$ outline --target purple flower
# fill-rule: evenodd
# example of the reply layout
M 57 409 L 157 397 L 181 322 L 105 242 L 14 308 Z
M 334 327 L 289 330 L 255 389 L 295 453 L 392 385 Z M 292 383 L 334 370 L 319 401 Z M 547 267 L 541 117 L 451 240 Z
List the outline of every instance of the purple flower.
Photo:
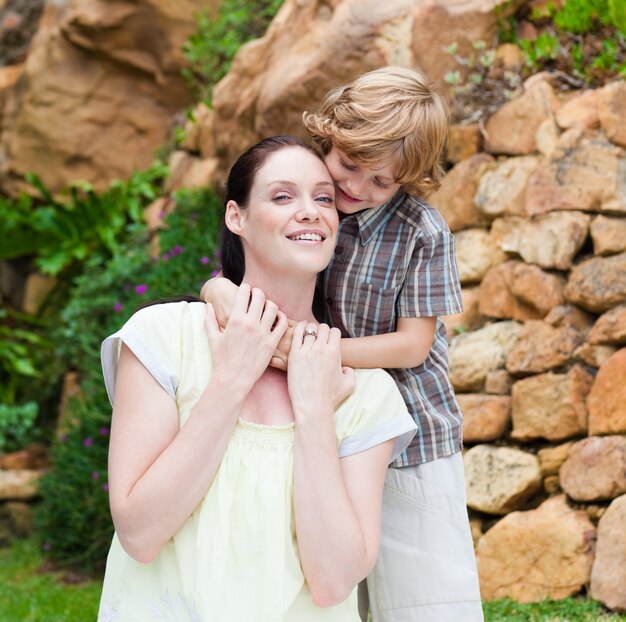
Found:
M 50 543 L 46 542 L 44 542 L 42 546 L 42 548 L 44 551 L 48 551 L 52 548 L 51 547 Z
M 220 258 L 221 254 L 219 249 L 218 249 L 214 251 L 213 256 L 218 259 Z
M 59 437 L 59 441 L 62 443 L 66 443 L 68 439 L 68 435 L 67 434 L 63 434 Z
M 200 258 L 200 263 L 204 265 L 207 265 L 209 262 L 209 258 L 205 256 Z
M 106 483 L 102 485 L 102 489 L 106 492 L 109 492 L 109 487 L 108 483 Z
M 89 447 L 93 445 L 93 439 L 90 437 L 88 437 L 83 440 L 83 444 L 85 447 Z
M 164 219 L 166 215 L 166 211 L 165 210 L 161 210 L 159 213 L 159 217 L 160 219 Z
M 143 295 L 147 292 L 148 288 L 148 286 L 144 284 L 140 284 L 140 285 L 135 286 L 135 292 L 139 295 Z
M 100 435 L 105 436 L 107 436 L 109 433 L 109 428 L 107 427 L 101 427 L 99 431 Z
M 217 277 L 219 274 L 220 270 L 216 270 L 212 272 L 211 275 L 212 278 Z
M 171 258 L 170 253 L 164 253 L 161 258 L 163 261 L 167 261 Z
M 93 472 L 92 472 L 91 476 L 94 480 L 98 479 L 100 475 L 99 472 L 95 471 Z
M 172 252 L 174 253 L 172 254 L 181 254 L 183 251 L 183 247 L 179 245 L 178 245 L 176 246 L 175 246 Z
M 123 306 L 122 304 L 118 302 L 113 305 L 113 308 L 114 312 L 118 313 L 122 311 L 123 310 Z

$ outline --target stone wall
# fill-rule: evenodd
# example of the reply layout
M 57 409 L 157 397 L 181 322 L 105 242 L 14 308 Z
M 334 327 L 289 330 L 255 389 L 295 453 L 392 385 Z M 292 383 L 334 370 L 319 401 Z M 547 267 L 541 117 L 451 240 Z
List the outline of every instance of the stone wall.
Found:
M 481 129 L 477 127 L 452 128 L 449 153 L 464 154 L 449 172 L 442 188 L 431 199 L 446 218 L 455 233 L 465 312 L 446 319 L 450 337 L 450 374 L 464 412 L 465 463 L 468 501 L 475 539 L 482 594 L 485 599 L 508 597 L 524 602 L 567 597 L 590 585 L 590 595 L 616 610 L 626 610 L 626 128 L 626 81 L 617 81 L 600 89 L 563 93 L 546 74 L 529 79 L 521 95 L 500 108 Z

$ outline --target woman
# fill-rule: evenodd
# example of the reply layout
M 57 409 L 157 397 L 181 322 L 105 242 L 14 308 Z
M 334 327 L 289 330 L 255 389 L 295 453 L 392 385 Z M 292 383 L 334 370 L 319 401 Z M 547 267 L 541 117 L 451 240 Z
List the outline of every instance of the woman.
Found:
M 109 469 L 110 501 L 116 532 L 107 563 L 99 621 L 148 622 L 155 620 L 206 622 L 268 621 L 358 621 L 355 586 L 372 568 L 378 549 L 382 487 L 387 465 L 409 442 L 416 429 L 392 380 L 382 370 L 350 370 L 341 368 L 338 331 L 317 323 L 311 309 L 316 277 L 331 258 L 338 226 L 332 181 L 319 155 L 295 138 L 279 137 L 263 140 L 240 157 L 228 177 L 222 258 L 224 274 L 240 285 L 234 309 L 223 333 L 219 330 L 212 305 L 185 302 L 158 305 L 138 311 L 120 331 L 103 342 L 102 354 L 105 379 L 113 407 Z M 294 329 L 288 373 L 267 366 L 287 326 L 286 315 L 301 320 Z

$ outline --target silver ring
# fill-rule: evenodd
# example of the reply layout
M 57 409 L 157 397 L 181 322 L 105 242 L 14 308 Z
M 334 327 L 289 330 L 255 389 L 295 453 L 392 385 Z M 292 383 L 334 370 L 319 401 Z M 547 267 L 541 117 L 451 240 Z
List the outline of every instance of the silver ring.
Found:
M 317 338 L 317 331 L 313 329 L 305 329 L 303 333 L 303 337 L 310 336 L 314 336 L 312 337 Z

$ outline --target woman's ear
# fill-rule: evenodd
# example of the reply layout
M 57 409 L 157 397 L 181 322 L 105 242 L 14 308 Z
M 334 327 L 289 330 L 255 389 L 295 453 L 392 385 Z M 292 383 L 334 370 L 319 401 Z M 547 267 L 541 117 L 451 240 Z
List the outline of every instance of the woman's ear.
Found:
M 244 218 L 242 211 L 238 204 L 234 200 L 229 200 L 226 205 L 225 214 L 225 225 L 231 232 L 237 235 L 241 235 L 242 229 L 242 225 Z

